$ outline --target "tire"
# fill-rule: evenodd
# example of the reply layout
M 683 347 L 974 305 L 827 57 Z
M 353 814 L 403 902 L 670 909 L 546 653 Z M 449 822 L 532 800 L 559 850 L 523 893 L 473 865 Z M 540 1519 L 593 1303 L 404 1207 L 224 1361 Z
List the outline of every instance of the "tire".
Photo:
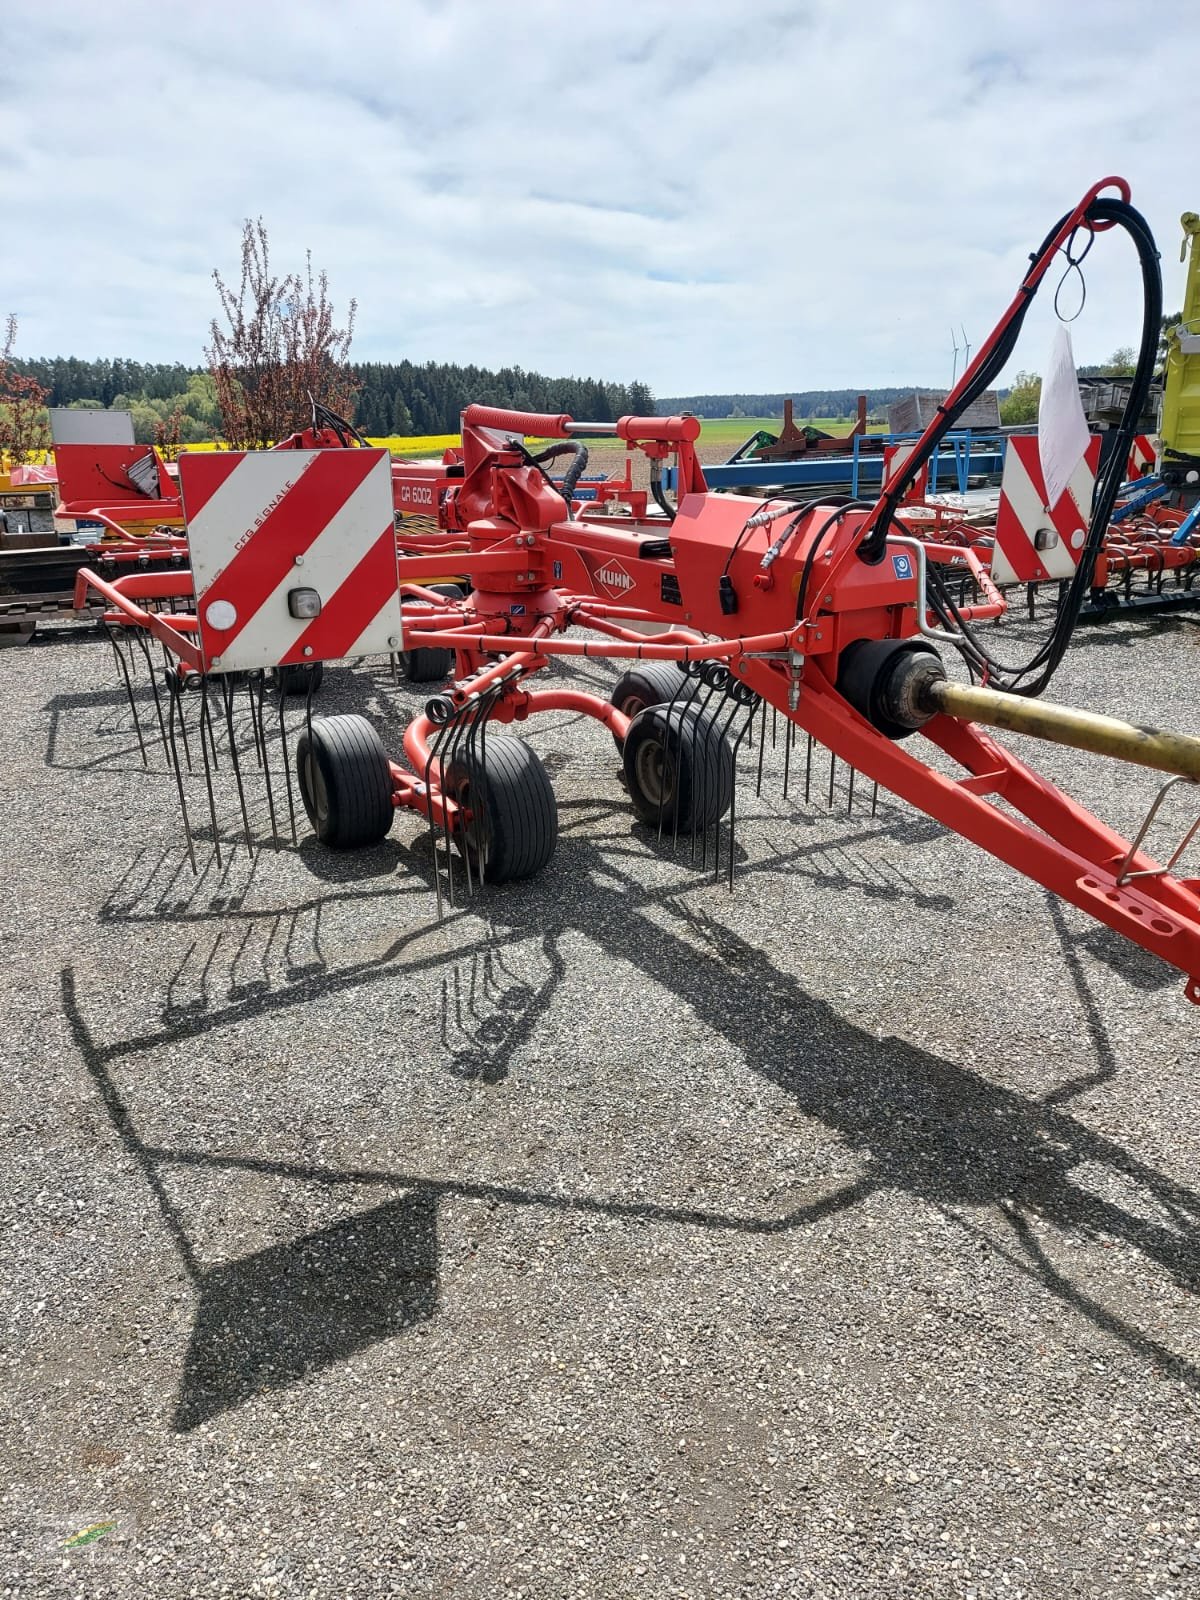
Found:
M 636 815 L 644 824 L 668 826 L 674 831 L 698 831 L 715 823 L 728 811 L 733 796 L 734 764 L 732 749 L 714 717 L 689 704 L 651 706 L 639 714 L 630 727 L 622 753 L 626 784 Z
M 391 828 L 394 814 L 391 777 L 387 757 L 377 731 L 367 719 L 359 715 L 343 715 L 316 719 L 300 733 L 295 766 L 300 793 L 308 819 L 321 842 L 336 849 L 356 849 L 380 843 Z
M 553 856 L 558 836 L 557 806 L 548 773 L 537 754 L 519 738 L 492 733 L 475 750 L 453 757 L 442 774 L 442 790 L 467 809 L 470 818 L 457 840 L 460 850 L 469 857 L 472 871 L 491 884 L 530 877 L 542 869 Z
M 609 698 L 613 706 L 632 719 L 647 707 L 670 703 L 678 698 L 679 704 L 692 697 L 684 691 L 690 680 L 680 667 L 671 662 L 643 662 L 623 671 Z M 618 753 L 622 750 L 623 742 L 613 734 Z
M 289 664 L 275 668 L 275 679 L 282 695 L 306 695 L 316 692 L 322 684 L 325 664 L 322 660 L 312 663 Z
M 451 649 L 435 648 L 419 648 L 401 653 L 408 682 L 423 683 L 444 681 L 450 674 L 453 667 L 454 653 Z M 460 602 L 465 598 L 462 589 L 457 585 L 440 583 L 427 586 L 434 592 Z

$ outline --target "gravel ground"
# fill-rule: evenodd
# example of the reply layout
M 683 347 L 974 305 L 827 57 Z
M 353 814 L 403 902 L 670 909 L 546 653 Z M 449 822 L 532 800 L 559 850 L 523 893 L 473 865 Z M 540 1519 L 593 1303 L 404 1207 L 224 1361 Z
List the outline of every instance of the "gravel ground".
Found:
M 898 802 L 825 805 L 826 762 L 808 805 L 800 782 L 741 790 L 735 894 L 632 824 L 608 738 L 593 726 L 550 716 L 528 730 L 554 776 L 563 831 L 555 861 L 538 881 L 487 893 L 437 921 L 428 832 L 404 815 L 381 848 L 334 857 L 307 835 L 278 853 L 233 848 L 241 818 L 221 772 L 222 867 L 214 864 L 201 785 L 189 785 L 203 874 L 188 871 L 170 774 L 145 772 L 108 647 L 80 639 L 3 652 L 3 1069 L 3 1594 L 88 1596 L 1188 1596 L 1200 1593 L 1197 1020 L 1174 974 Z M 1196 625 L 1178 621 L 1081 633 L 1055 685 L 1056 697 L 1200 732 Z M 1039 763 L 1127 830 L 1155 789 L 1151 776 L 1050 749 Z M 371 664 L 328 674 L 325 708 L 370 711 L 391 740 L 422 698 Z M 262 785 L 252 780 L 252 826 L 267 828 Z

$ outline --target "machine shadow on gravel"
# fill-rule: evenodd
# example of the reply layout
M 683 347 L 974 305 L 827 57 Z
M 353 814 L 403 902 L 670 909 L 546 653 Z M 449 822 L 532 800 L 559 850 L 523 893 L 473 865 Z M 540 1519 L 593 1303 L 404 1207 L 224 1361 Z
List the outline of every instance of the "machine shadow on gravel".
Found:
M 279 1387 L 434 1314 L 437 1302 L 437 1210 L 441 1198 L 484 1198 L 499 1203 L 754 1234 L 783 1233 L 843 1211 L 878 1190 L 899 1190 L 942 1210 L 963 1229 L 1141 1358 L 1200 1391 L 1200 1371 L 1132 1321 L 1117 1281 L 1110 1304 L 1085 1291 L 1051 1260 L 1035 1235 L 1034 1222 L 1092 1241 L 1100 1237 L 1132 1247 L 1193 1295 L 1200 1283 L 1200 1197 L 1058 1107 L 1080 1082 L 1034 1101 L 899 1038 L 876 1039 L 779 970 L 769 957 L 688 896 L 710 880 L 695 873 L 668 887 L 648 886 L 623 865 L 633 848 L 576 836 L 570 871 L 549 870 L 533 884 L 484 895 L 473 907 L 490 925 L 479 935 L 474 917 L 459 922 L 467 938 L 451 953 L 442 938 L 422 950 L 426 927 L 402 934 L 377 958 L 310 974 L 301 981 L 179 1011 L 145 1034 L 100 1045 L 83 1016 L 71 967 L 62 972 L 64 1015 L 115 1128 L 156 1198 L 163 1222 L 197 1289 L 198 1307 L 174 1420 L 184 1429 L 269 1387 Z M 749 1065 L 862 1156 L 862 1176 L 783 1215 L 738 1214 L 600 1194 L 569 1194 L 461 1177 L 433 1180 L 415 1171 L 343 1169 L 186 1147 L 157 1147 L 143 1141 L 112 1072 L 120 1063 L 217 1029 L 377 983 L 440 975 L 443 1013 L 467 1042 L 449 1069 L 498 1082 L 514 1053 L 547 1017 L 569 970 L 565 946 L 580 935 L 686 1004 L 700 1022 L 735 1045 Z M 172 1203 L 161 1174 L 179 1167 L 228 1173 L 242 1171 L 325 1187 L 375 1186 L 392 1192 L 374 1212 L 214 1268 L 204 1267 Z M 1083 1187 L 1073 1170 L 1101 1167 L 1158 1213 L 1154 1221 Z M 535 986 L 505 966 L 505 952 L 535 939 L 541 947 L 546 979 Z M 1094 1083 L 1116 1071 L 1097 1011 L 1079 990 L 1098 1059 Z M 445 982 L 455 960 L 471 963 L 476 996 Z M 999 1238 L 980 1226 L 980 1210 L 999 1226 Z

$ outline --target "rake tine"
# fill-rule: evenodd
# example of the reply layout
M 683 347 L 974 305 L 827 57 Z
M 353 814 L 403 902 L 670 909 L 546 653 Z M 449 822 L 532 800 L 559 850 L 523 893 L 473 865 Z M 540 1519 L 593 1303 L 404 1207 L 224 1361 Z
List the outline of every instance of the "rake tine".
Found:
M 433 856 L 434 875 L 437 904 L 437 920 L 441 922 L 443 915 L 442 893 L 438 863 L 438 841 L 432 801 L 431 780 L 431 771 L 434 759 L 441 740 L 443 730 L 439 729 L 430 743 L 423 774 L 427 807 L 427 813 Z
M 718 710 L 707 711 L 717 691 L 720 669 L 714 668 L 711 675 L 710 692 L 705 704 L 705 713 L 702 731 L 703 751 L 699 805 L 693 805 L 691 854 L 691 862 L 695 864 L 697 836 L 697 818 L 702 819 L 699 833 L 701 849 L 700 871 L 705 871 L 707 866 L 708 834 L 707 814 L 711 783 L 711 764 L 709 757 L 713 744 L 721 738 L 720 715 Z
M 142 650 L 146 664 L 154 701 L 164 753 L 164 759 L 170 759 L 167 743 L 166 729 L 158 686 L 148 642 L 141 630 L 137 630 L 133 635 Z
M 184 696 L 184 679 L 182 666 L 173 666 L 168 652 L 163 646 L 163 653 L 166 670 L 164 675 L 168 681 L 174 704 L 178 712 L 179 726 L 188 773 L 193 774 L 193 767 L 186 721 L 186 710 Z
M 457 758 L 475 708 L 469 701 L 465 706 L 458 710 L 446 725 L 445 734 L 446 754 L 439 757 L 442 772 Z M 444 825 L 447 871 L 447 892 L 449 904 L 453 909 L 456 905 L 456 891 L 452 834 L 449 813 L 444 814 Z M 465 850 L 469 842 L 467 835 L 467 826 L 460 811 L 459 824 L 464 846 L 464 865 L 469 873 L 465 858 Z
M 243 822 L 248 852 L 253 855 L 253 844 L 233 718 L 234 685 L 228 678 L 222 677 L 220 681 L 229 743 L 230 754 Z
M 261 743 L 262 763 L 274 850 L 278 853 L 281 848 L 268 759 L 264 710 L 265 694 L 265 671 L 260 669 L 256 675 L 258 692 L 257 703 L 255 703 L 253 691 L 253 679 L 251 686 L 252 711 L 256 717 L 256 733 Z
M 202 743 L 206 733 L 211 752 L 213 772 L 219 772 L 219 764 L 208 699 L 208 680 L 207 675 L 202 675 L 200 679 L 201 705 L 201 737 Z
M 789 719 L 787 723 L 785 737 L 784 766 L 783 799 L 787 799 L 789 790 L 791 757 L 794 740 L 794 725 Z
M 474 878 L 471 860 L 471 848 L 480 849 L 481 831 L 477 825 L 477 818 L 473 817 L 470 827 L 464 827 L 462 831 L 463 854 L 463 863 L 466 881 L 466 892 L 468 897 L 474 897 Z M 472 716 L 466 725 L 462 742 L 465 746 L 467 760 L 473 770 L 477 770 L 476 765 L 476 746 L 478 741 L 479 725 L 477 717 Z
M 722 739 L 728 741 L 736 718 L 743 705 L 739 697 L 741 686 L 725 668 L 728 711 L 723 726 L 717 731 L 718 750 Z M 721 820 L 719 816 L 714 819 L 714 881 L 720 881 Z M 737 758 L 738 750 L 749 725 L 748 721 L 734 741 L 731 751 L 733 763 L 733 774 L 731 790 L 731 809 L 737 785 Z M 715 770 L 712 777 L 713 784 L 718 783 Z M 719 788 L 715 797 L 719 801 Z
M 250 714 L 251 726 L 254 742 L 256 763 L 261 769 L 264 764 L 264 755 L 261 731 L 255 712 L 255 701 L 253 676 L 247 676 L 245 683 Z
M 117 642 L 113 625 L 106 624 L 106 631 L 124 679 L 128 700 L 143 761 L 144 767 L 149 768 L 148 757 L 141 729 L 128 665 L 123 652 Z
M 836 754 L 832 749 L 830 752 L 830 769 L 828 799 L 828 807 L 832 808 L 834 796 L 836 765 Z
M 284 690 L 283 674 L 280 674 L 278 682 L 279 708 L 279 733 L 281 748 L 281 756 L 285 777 L 290 826 L 293 845 L 298 845 L 298 839 L 291 767 L 287 742 L 287 733 L 285 715 L 286 696 Z M 308 695 L 311 696 L 312 673 L 309 673 Z
M 737 762 L 741 744 L 749 733 L 752 740 L 752 729 L 758 707 L 758 696 L 750 695 L 748 699 L 746 719 L 733 747 L 733 785 L 731 793 L 729 821 L 729 861 L 728 876 L 729 892 L 733 892 L 736 853 L 736 800 L 738 784 L 737 779 Z
M 871 809 L 871 815 L 874 819 L 877 812 L 879 788 L 877 780 L 873 785 Z
M 805 793 L 804 798 L 806 806 L 810 803 L 813 749 L 814 745 L 814 736 L 809 732 L 807 742 L 805 772 Z
M 669 745 L 672 728 L 678 726 L 682 738 L 683 709 L 693 697 L 694 691 L 692 684 L 692 663 L 686 661 L 683 665 L 684 678 L 680 687 L 667 705 L 665 713 L 666 719 L 665 740 L 662 752 L 662 780 L 660 784 L 660 801 L 657 831 L 657 842 L 661 843 L 664 828 L 667 786 L 666 781 L 670 757 Z M 673 848 L 678 836 L 678 795 L 676 795 L 673 834 Z M 676 784 L 678 780 L 679 764 L 676 760 Z
M 199 876 L 198 871 L 181 769 L 179 764 L 178 749 L 175 738 L 175 719 L 179 692 L 172 684 L 170 691 L 169 743 L 171 763 L 175 776 L 189 858 L 194 875 Z
M 847 816 L 852 817 L 854 792 L 854 783 L 856 774 L 856 770 L 852 765 L 849 767 L 848 790 L 848 803 Z
M 763 765 L 766 741 L 766 716 L 767 704 L 765 700 L 761 702 L 762 720 L 758 745 L 758 756 L 756 790 L 756 798 L 761 798 L 763 774 Z
M 396 653 L 392 652 L 389 657 L 392 682 L 393 686 L 399 686 L 398 657 Z
M 439 745 L 439 764 L 443 777 L 447 768 L 458 754 L 458 748 L 462 741 L 465 720 L 471 713 L 470 702 L 466 706 L 457 709 L 444 727 Z M 456 907 L 452 828 L 449 812 L 443 809 L 443 829 L 445 844 L 447 879 L 447 898 L 450 909 Z M 464 822 L 460 811 L 459 826 L 466 843 Z M 443 742 L 445 746 L 444 755 L 441 749 Z
M 223 866 L 219 836 L 214 789 L 212 781 L 212 772 L 215 767 L 215 752 L 210 766 L 211 726 L 209 730 L 209 738 L 205 739 L 205 724 L 208 718 L 207 679 L 200 677 L 200 692 L 202 696 L 202 706 L 200 724 L 200 745 L 208 803 L 212 828 L 216 863 L 219 871 Z

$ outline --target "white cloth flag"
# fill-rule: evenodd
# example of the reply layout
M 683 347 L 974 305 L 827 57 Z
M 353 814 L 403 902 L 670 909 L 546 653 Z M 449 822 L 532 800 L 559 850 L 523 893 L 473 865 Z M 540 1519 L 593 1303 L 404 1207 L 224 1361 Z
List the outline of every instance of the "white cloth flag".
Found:
M 1071 476 L 1089 446 L 1089 431 L 1081 400 L 1069 330 L 1059 323 L 1041 388 L 1038 418 L 1039 455 L 1046 488 L 1046 506 L 1052 509 L 1066 490 Z

